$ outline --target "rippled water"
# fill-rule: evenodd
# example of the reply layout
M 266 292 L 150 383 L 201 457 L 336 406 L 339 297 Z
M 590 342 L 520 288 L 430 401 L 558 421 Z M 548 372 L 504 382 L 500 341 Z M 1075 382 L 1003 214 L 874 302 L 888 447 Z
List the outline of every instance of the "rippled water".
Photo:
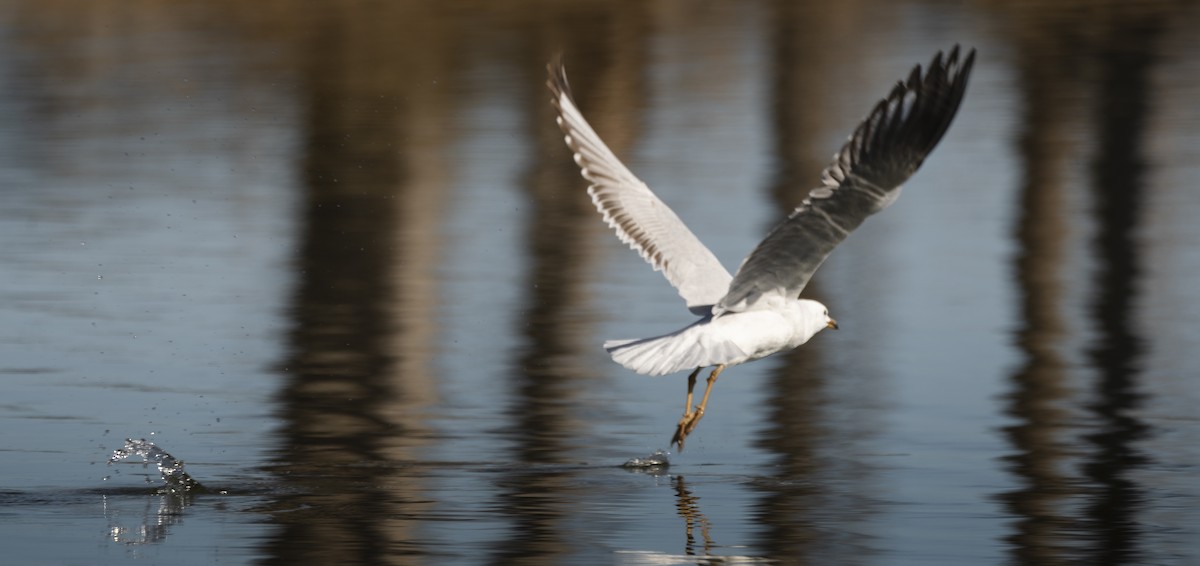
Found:
M 1200 70 L 1197 8 L 1185 3 L 688 2 L 491 3 L 464 1 L 434 3 L 130 2 L 0 2 L 0 505 L 0 542 L 6 559 L 22 564 L 703 563 L 707 557 L 817 564 L 1187 564 L 1200 561 L 1199 254 Z M 828 304 L 842 327 L 793 352 L 729 370 L 717 385 L 705 419 L 667 466 L 621 467 L 665 448 L 683 405 L 684 376 L 646 379 L 608 361 L 602 340 L 662 333 L 690 321 L 673 290 L 605 230 L 561 142 L 543 84 L 545 61 L 563 52 L 582 109 L 613 147 L 731 267 L 804 195 L 849 129 L 913 65 L 956 43 L 977 47 L 980 56 L 961 116 L 895 206 L 869 221 L 831 257 L 805 293 Z M 164 492 L 157 466 L 109 459 L 130 438 L 150 440 L 208 489 L 184 495 Z

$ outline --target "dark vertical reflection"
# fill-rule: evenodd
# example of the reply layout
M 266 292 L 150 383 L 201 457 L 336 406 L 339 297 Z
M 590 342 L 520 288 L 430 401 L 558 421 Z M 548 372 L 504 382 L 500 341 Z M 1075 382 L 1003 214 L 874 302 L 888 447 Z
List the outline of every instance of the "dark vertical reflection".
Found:
M 820 101 L 819 94 L 803 89 L 809 83 L 803 79 L 819 72 L 818 65 L 806 65 L 804 56 L 812 47 L 802 40 L 806 12 L 797 3 L 782 1 L 772 4 L 769 67 L 771 120 L 776 170 L 770 189 L 770 195 L 781 215 L 791 211 L 806 193 L 806 180 L 822 167 L 811 158 L 816 154 L 807 145 L 807 137 L 814 129 L 808 121 L 813 117 L 804 111 Z M 767 427 L 757 443 L 775 456 L 780 478 L 811 478 L 820 462 L 814 455 L 826 432 L 821 426 L 819 408 L 815 406 L 822 397 L 824 382 L 819 376 L 819 363 L 815 349 L 802 347 L 782 355 L 786 358 L 768 377 L 768 406 L 764 419 Z M 818 534 L 814 527 L 815 518 L 808 515 L 807 510 L 820 506 L 820 490 L 817 483 L 806 481 L 778 481 L 767 486 L 758 510 L 763 528 L 763 544 L 768 556 L 810 557 Z M 809 285 L 807 296 L 814 297 L 819 283 Z
M 422 475 L 414 471 L 427 432 L 420 411 L 433 400 L 433 384 L 426 370 L 433 317 L 419 316 L 438 301 L 427 282 L 434 269 L 439 201 L 446 184 L 436 160 L 440 117 L 448 115 L 442 97 L 428 91 L 440 78 L 437 57 L 412 57 L 414 48 L 440 38 L 437 14 L 399 7 L 378 16 L 330 6 L 300 39 L 301 91 L 306 94 L 302 172 L 305 191 L 295 269 L 298 276 L 291 311 L 290 349 L 282 371 L 287 379 L 279 394 L 280 448 L 271 467 L 288 493 L 271 519 L 281 527 L 266 546 L 268 564 L 371 564 L 401 562 L 428 552 L 416 531 L 419 517 L 429 506 Z
M 1017 518 L 1010 541 L 1013 564 L 1050 564 L 1062 562 L 1070 546 L 1065 537 L 1073 529 L 1064 502 L 1079 490 L 1063 471 L 1071 453 L 1065 441 L 1070 415 L 1062 403 L 1070 399 L 1065 364 L 1058 352 L 1065 331 L 1062 316 L 1064 248 L 1069 224 L 1064 210 L 1065 174 L 1073 148 L 1067 135 L 1073 116 L 1071 95 L 1079 96 L 1081 59 L 1074 49 L 1080 40 L 1069 33 L 1046 33 L 1050 29 L 1072 30 L 1057 18 L 1044 18 L 1035 23 L 1013 26 L 1027 31 L 1017 41 L 1018 91 L 1025 97 L 1017 153 L 1024 170 L 1018 197 L 1019 215 L 1014 235 L 1018 248 L 1013 267 L 1019 295 L 1020 325 L 1016 331 L 1016 342 L 1025 359 L 1011 377 L 1013 390 L 1008 396 L 1007 413 L 1018 422 L 1003 431 L 1016 452 L 1008 458 L 1010 470 L 1019 478 L 1020 487 L 999 497 Z
M 827 383 L 821 373 L 820 348 L 813 343 L 780 355 L 785 358 L 768 377 L 764 427 L 757 444 L 775 456 L 774 477 L 759 484 L 763 495 L 757 509 L 762 530 L 762 544 L 768 556 L 800 561 L 818 557 L 823 561 L 851 563 L 869 556 L 851 534 L 832 535 L 825 522 L 844 513 L 862 518 L 870 509 L 850 508 L 822 483 L 835 465 L 824 456 L 829 444 L 838 442 L 837 433 L 826 421 L 824 401 L 828 396 Z M 834 149 L 815 135 L 836 127 L 825 123 L 830 97 L 844 94 L 831 92 L 825 78 L 836 75 L 838 62 L 855 59 L 855 42 L 837 41 L 841 32 L 855 25 L 861 6 L 854 2 L 805 5 L 788 1 L 772 2 L 766 25 L 770 26 L 768 76 L 770 122 L 775 171 L 768 192 L 780 219 L 799 204 L 816 183 Z M 822 299 L 819 276 L 802 293 L 808 298 Z
M 1096 295 L 1090 309 L 1099 335 L 1088 356 L 1099 373 L 1093 410 L 1100 430 L 1086 437 L 1096 448 L 1083 469 L 1099 490 L 1092 498 L 1088 513 L 1096 548 L 1090 564 L 1125 564 L 1137 562 L 1140 554 L 1137 515 L 1145 490 L 1129 478 L 1130 471 L 1147 463 L 1135 444 L 1149 433 L 1148 426 L 1132 413 L 1142 403 L 1138 384 L 1139 360 L 1143 347 L 1134 323 L 1139 273 L 1137 231 L 1144 194 L 1144 140 L 1151 92 L 1150 73 L 1157 59 L 1154 48 L 1161 29 L 1161 13 L 1147 12 L 1128 14 L 1118 12 L 1119 24 L 1112 28 L 1107 43 L 1100 47 L 1099 103 L 1096 109 L 1099 128 L 1099 148 L 1093 167 L 1093 189 L 1096 199 L 1097 236 L 1094 244 L 1099 263 L 1096 275 Z
M 1026 164 L 1026 179 L 1020 195 L 1021 217 L 1015 234 L 1021 249 L 1015 263 L 1023 325 L 1017 330 L 1017 341 L 1027 360 L 1014 375 L 1009 411 L 1019 422 L 1005 431 L 1018 452 L 1009 459 L 1023 486 L 1001 498 L 1019 518 L 1010 540 L 1014 564 L 1080 562 L 1091 564 L 1138 563 L 1145 553 L 1137 520 L 1145 489 L 1129 478 L 1131 471 L 1147 463 L 1135 445 L 1149 433 L 1148 426 L 1132 413 L 1142 404 L 1137 380 L 1143 344 L 1134 327 L 1139 276 L 1137 232 L 1144 193 L 1144 142 L 1156 41 L 1170 7 L 1166 4 L 1046 10 L 1026 5 L 1012 25 L 1024 31 L 1019 40 L 1022 88 L 1027 100 L 1020 154 Z M 1063 436 L 1066 429 L 1077 430 L 1081 424 L 1067 416 L 1066 366 L 1057 352 L 1063 339 L 1062 304 L 1063 227 L 1070 224 L 1061 212 L 1063 184 L 1057 173 L 1070 149 L 1061 132 L 1074 104 L 1071 97 L 1092 93 L 1098 150 L 1092 165 L 1095 229 L 1093 252 L 1097 260 L 1094 295 L 1087 310 L 1097 335 L 1085 355 L 1095 373 L 1094 398 L 1083 423 L 1090 432 L 1073 446 Z M 1082 458 L 1082 478 L 1068 476 L 1069 465 Z
M 507 380 L 513 387 L 507 411 L 513 443 L 512 467 L 504 475 L 500 509 L 512 518 L 511 532 L 491 558 L 495 564 L 567 564 L 593 533 L 577 531 L 579 504 L 589 493 L 579 484 L 577 467 L 564 465 L 579 462 L 578 449 L 587 442 L 588 418 L 593 408 L 581 394 L 598 374 L 578 363 L 599 345 L 588 341 L 588 273 L 596 247 L 588 240 L 598 235 L 611 239 L 611 234 L 601 231 L 596 212 L 585 191 L 586 186 L 563 143 L 544 84 L 546 63 L 555 52 L 562 52 L 578 104 L 614 151 L 622 155 L 633 135 L 626 128 L 637 122 L 624 114 L 641 112 L 641 88 L 636 84 L 644 74 L 641 47 L 645 18 L 638 2 L 617 7 L 591 7 L 564 11 L 529 35 L 538 40 L 521 60 L 522 84 L 527 86 L 529 138 L 536 142 L 531 167 L 520 185 L 526 189 L 529 211 L 526 236 L 527 280 L 521 286 L 527 293 L 514 320 L 523 339 Z M 612 95 L 601 101 L 598 92 Z M 600 38 L 600 44 L 582 38 Z M 567 36 L 561 30 L 575 30 Z

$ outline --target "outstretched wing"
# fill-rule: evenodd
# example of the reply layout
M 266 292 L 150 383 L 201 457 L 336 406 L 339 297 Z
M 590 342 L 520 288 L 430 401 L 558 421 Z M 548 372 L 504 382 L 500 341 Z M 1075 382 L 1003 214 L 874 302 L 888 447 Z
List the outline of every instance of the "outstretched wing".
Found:
M 920 64 L 882 100 L 856 129 L 822 174 L 822 183 L 748 255 L 732 281 L 729 291 L 714 308 L 714 313 L 746 310 L 764 295 L 775 294 L 796 298 L 832 250 L 869 216 L 887 207 L 899 196 L 901 184 L 915 172 L 943 136 L 957 112 L 965 91 L 975 54 L 973 49 L 961 63 L 956 45 L 947 58 L 938 52 L 923 75 Z
M 565 134 L 565 141 L 589 186 L 588 192 L 607 224 L 615 230 L 619 238 L 635 250 L 673 285 L 692 311 L 706 315 L 712 306 L 727 293 L 732 276 L 667 205 L 663 202 L 615 156 L 591 127 L 575 105 L 561 60 L 548 64 L 549 79 L 547 84 L 553 94 L 553 103 L 558 111 L 557 123 Z

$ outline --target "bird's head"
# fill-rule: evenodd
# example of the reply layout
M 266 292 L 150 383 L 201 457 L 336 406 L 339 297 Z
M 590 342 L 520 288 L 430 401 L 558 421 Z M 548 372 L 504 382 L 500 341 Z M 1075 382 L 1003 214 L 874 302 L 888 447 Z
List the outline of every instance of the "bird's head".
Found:
M 835 319 L 830 316 L 828 308 L 820 302 L 807 299 L 799 299 L 802 308 L 811 327 L 812 335 L 826 328 L 838 329 L 838 325 Z

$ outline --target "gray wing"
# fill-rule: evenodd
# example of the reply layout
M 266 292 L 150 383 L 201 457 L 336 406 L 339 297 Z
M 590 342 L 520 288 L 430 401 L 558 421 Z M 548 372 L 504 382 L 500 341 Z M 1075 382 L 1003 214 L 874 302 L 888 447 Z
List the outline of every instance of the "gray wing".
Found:
M 622 164 L 591 127 L 576 106 L 561 62 L 556 60 L 548 65 L 549 79 L 547 84 L 553 94 L 552 101 L 559 114 L 557 122 L 565 135 L 565 141 L 589 186 L 588 193 L 607 224 L 615 230 L 619 238 L 635 250 L 673 285 L 693 312 L 707 315 L 712 306 L 727 293 L 732 276 L 667 205 L 660 200 L 648 187 Z
M 939 51 L 923 75 L 920 64 L 882 100 L 856 129 L 822 174 L 822 183 L 749 254 L 732 281 L 729 291 L 716 306 L 714 313 L 746 310 L 765 295 L 774 294 L 796 298 L 832 250 L 869 216 L 887 207 L 899 196 L 901 184 L 914 173 L 943 136 L 960 106 L 974 59 L 974 49 L 960 62 L 957 45 L 946 58 Z

